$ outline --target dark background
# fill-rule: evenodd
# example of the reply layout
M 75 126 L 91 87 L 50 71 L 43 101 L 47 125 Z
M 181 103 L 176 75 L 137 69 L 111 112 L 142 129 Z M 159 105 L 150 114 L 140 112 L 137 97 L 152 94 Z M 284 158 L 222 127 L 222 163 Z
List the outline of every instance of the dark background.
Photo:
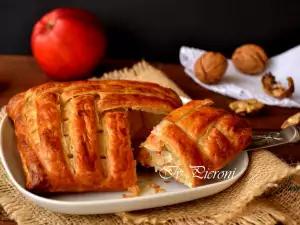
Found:
M 112 0 L 105 1 L 99 0 L 0 0 L 0 54 L 31 54 L 30 47 L 30 36 L 33 25 L 43 14 L 57 7 L 65 7 L 69 6 L 83 8 L 95 13 L 105 26 L 109 41 L 108 45 L 107 58 L 138 59 L 143 58 L 150 61 L 178 62 L 178 53 L 180 46 L 184 45 L 201 48 L 206 50 L 219 51 L 230 57 L 234 49 L 244 43 L 255 43 L 263 46 L 270 56 L 280 53 L 300 43 L 300 0 L 277 1 L 273 0 L 252 1 L 233 0 L 235 1 L 223 0 L 216 1 L 208 0 Z

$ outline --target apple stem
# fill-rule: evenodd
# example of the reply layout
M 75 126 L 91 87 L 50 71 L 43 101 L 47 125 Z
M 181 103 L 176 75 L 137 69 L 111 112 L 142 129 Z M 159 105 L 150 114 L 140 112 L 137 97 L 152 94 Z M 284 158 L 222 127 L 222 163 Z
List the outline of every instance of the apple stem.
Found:
M 47 30 L 48 31 L 49 31 L 53 28 L 55 23 L 53 22 L 48 22 L 46 26 Z

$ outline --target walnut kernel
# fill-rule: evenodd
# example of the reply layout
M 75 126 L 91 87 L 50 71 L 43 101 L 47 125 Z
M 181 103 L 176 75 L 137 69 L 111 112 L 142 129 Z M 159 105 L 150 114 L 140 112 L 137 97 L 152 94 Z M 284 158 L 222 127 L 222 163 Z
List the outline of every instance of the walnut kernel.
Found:
M 289 97 L 293 94 L 294 90 L 294 83 L 292 78 L 290 77 L 287 78 L 288 84 L 289 87 L 287 89 L 283 87 L 282 83 L 278 82 L 276 82 L 275 77 L 271 74 L 273 73 L 267 73 L 262 77 L 262 81 L 263 89 L 267 94 L 276 98 L 281 99 Z
M 250 115 L 252 115 L 259 112 L 264 106 L 264 104 L 260 102 L 255 99 L 250 99 L 246 100 L 240 100 L 232 102 L 229 104 L 229 108 L 233 111 L 238 115 L 244 116 L 252 114 Z
M 284 122 L 281 127 L 283 129 L 288 128 L 286 127 L 300 125 L 300 112 L 297 113 L 291 116 L 287 119 Z

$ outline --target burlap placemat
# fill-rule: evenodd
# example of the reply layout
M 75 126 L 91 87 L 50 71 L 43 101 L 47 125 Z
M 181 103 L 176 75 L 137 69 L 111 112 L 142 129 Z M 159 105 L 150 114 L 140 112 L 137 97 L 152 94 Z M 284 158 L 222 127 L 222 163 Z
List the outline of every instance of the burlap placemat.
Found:
M 283 162 L 271 153 L 263 150 L 250 153 L 250 164 L 244 176 L 236 183 L 226 190 L 213 196 L 208 197 L 186 203 L 165 207 L 134 212 L 128 212 L 113 214 L 90 216 L 82 216 L 64 215 L 48 211 L 36 205 L 23 197 L 14 187 L 7 178 L 2 166 L 0 166 L 0 202 L 8 216 L 22 225 L 32 224 L 35 225 L 54 225 L 83 224 L 90 225 L 121 224 L 189 224 L 208 224 L 215 225 L 219 224 L 258 225 L 275 224 L 278 222 L 285 224 L 300 224 L 300 165 L 294 166 L 290 166 Z M 143 61 L 135 65 L 130 69 L 126 69 L 105 74 L 100 79 L 125 79 L 155 82 L 165 86 L 173 88 L 179 95 L 186 95 L 183 91 L 160 71 Z M 4 110 L 0 113 L 3 117 Z

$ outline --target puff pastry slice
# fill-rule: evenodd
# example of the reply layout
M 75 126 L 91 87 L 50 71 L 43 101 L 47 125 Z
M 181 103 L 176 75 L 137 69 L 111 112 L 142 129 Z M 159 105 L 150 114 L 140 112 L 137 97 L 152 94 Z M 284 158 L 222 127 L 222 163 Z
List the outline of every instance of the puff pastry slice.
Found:
M 212 107 L 213 102 L 209 99 L 203 100 L 194 100 L 173 111 L 160 122 L 153 130 L 145 142 L 141 143 L 141 148 L 137 156 L 138 162 L 147 167 L 153 167 L 167 178 L 173 178 L 182 183 L 190 187 L 194 187 L 202 183 L 205 177 L 205 173 L 220 170 L 232 160 L 238 153 L 249 145 L 251 141 L 252 130 L 249 124 L 244 120 L 237 117 L 224 110 Z

